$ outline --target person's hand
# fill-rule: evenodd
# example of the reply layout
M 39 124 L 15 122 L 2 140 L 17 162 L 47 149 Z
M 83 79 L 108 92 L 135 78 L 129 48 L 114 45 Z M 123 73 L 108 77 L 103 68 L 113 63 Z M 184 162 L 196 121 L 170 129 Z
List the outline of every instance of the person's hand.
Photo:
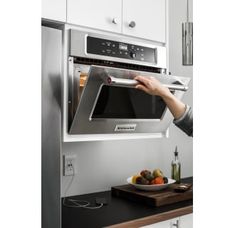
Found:
M 136 85 L 135 89 L 139 89 L 151 95 L 157 95 L 162 97 L 166 96 L 170 94 L 170 92 L 168 88 L 163 86 L 157 79 L 153 77 L 148 77 L 138 76 L 134 78 L 134 79 L 138 81 L 141 84 Z
M 174 117 L 176 119 L 180 118 L 184 113 L 186 109 L 186 105 L 174 96 L 167 87 L 163 86 L 157 79 L 153 77 L 148 77 L 138 76 L 134 78 L 141 84 L 136 85 L 135 89 L 139 89 L 151 95 L 157 95 L 161 97 L 164 101 Z

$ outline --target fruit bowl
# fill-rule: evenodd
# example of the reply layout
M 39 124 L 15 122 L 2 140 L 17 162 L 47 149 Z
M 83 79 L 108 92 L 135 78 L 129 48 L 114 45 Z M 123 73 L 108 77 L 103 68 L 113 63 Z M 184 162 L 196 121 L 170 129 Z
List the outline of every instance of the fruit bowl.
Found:
M 132 185 L 133 186 L 138 189 L 146 191 L 156 191 L 161 190 L 166 188 L 171 184 L 175 183 L 175 180 L 173 179 L 168 178 L 168 183 L 164 184 L 156 184 L 148 185 L 136 184 L 132 183 L 132 176 L 128 178 L 127 179 L 128 184 Z

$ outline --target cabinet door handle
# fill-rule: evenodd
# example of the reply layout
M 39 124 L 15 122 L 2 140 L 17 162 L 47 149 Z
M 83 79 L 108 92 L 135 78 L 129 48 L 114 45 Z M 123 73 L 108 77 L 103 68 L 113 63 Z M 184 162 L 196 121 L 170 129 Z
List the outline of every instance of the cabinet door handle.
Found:
M 172 226 L 178 228 L 179 228 L 179 220 L 176 220 L 176 223 L 173 223 Z
M 113 24 L 118 24 L 118 22 L 117 18 L 113 18 L 112 21 Z
M 129 24 L 129 27 L 134 28 L 136 26 L 136 22 L 135 21 L 131 21 Z

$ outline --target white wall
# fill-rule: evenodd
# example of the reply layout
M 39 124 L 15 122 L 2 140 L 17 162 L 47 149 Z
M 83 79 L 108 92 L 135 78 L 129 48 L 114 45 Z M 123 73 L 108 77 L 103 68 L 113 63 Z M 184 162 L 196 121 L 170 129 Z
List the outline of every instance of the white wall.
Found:
M 182 22 L 186 22 L 186 18 L 187 0 L 176 0 L 178 1 L 169 0 L 169 13 L 170 17 L 169 24 L 169 71 L 174 75 L 180 75 L 184 76 L 191 77 L 190 87 L 184 96 L 183 101 L 184 102 L 192 107 L 193 105 L 193 66 L 182 66 Z M 163 162 L 166 167 L 170 157 L 172 157 L 172 149 L 174 145 L 178 145 L 180 159 L 182 163 L 182 176 L 184 177 L 193 175 L 193 139 L 182 133 L 173 123 L 170 128 L 170 139 L 162 139 L 162 150 L 164 151 L 164 155 Z M 193 22 L 193 0 L 188 0 L 189 10 L 189 21 Z
M 192 176 L 193 172 L 192 168 L 193 152 L 192 146 L 193 140 L 172 124 L 170 128 L 170 138 L 166 139 L 153 139 L 112 141 L 68 143 L 63 143 L 62 148 L 63 154 L 77 154 L 76 170 L 77 174 L 74 178 L 72 185 L 66 195 L 76 195 L 99 191 L 109 190 L 113 186 L 126 183 L 126 178 L 144 169 L 149 169 L 160 168 L 168 176 L 170 176 L 170 164 L 173 157 L 173 152 L 176 145 L 178 145 L 180 159 L 182 164 L 182 177 Z M 170 20 L 169 24 L 170 34 L 169 40 L 170 56 L 170 72 L 173 74 L 192 77 L 192 66 L 182 66 L 182 52 L 181 23 L 186 21 L 186 0 L 169 0 Z M 192 106 L 192 82 L 191 87 L 184 97 L 183 101 Z M 72 177 L 62 177 L 62 197 L 64 193 Z M 190 7 L 192 7 L 192 0 L 189 0 Z M 191 9 L 190 15 L 193 14 Z

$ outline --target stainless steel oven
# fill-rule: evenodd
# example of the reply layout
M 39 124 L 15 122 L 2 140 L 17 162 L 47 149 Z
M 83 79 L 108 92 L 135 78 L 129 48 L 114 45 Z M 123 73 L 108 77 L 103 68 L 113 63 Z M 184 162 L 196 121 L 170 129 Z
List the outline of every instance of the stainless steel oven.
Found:
M 130 39 L 126 39 L 70 29 L 69 34 L 68 73 L 68 133 L 72 135 L 95 134 L 155 134 L 164 136 L 173 118 L 166 106 L 165 102 L 158 96 L 151 96 L 134 88 L 137 82 L 133 79 L 138 75 L 149 76 L 155 77 L 165 85 L 170 88 L 172 93 L 180 99 L 186 90 L 189 82 L 189 78 L 174 76 L 166 74 L 166 48 L 161 45 L 155 45 L 142 42 L 137 42 Z

